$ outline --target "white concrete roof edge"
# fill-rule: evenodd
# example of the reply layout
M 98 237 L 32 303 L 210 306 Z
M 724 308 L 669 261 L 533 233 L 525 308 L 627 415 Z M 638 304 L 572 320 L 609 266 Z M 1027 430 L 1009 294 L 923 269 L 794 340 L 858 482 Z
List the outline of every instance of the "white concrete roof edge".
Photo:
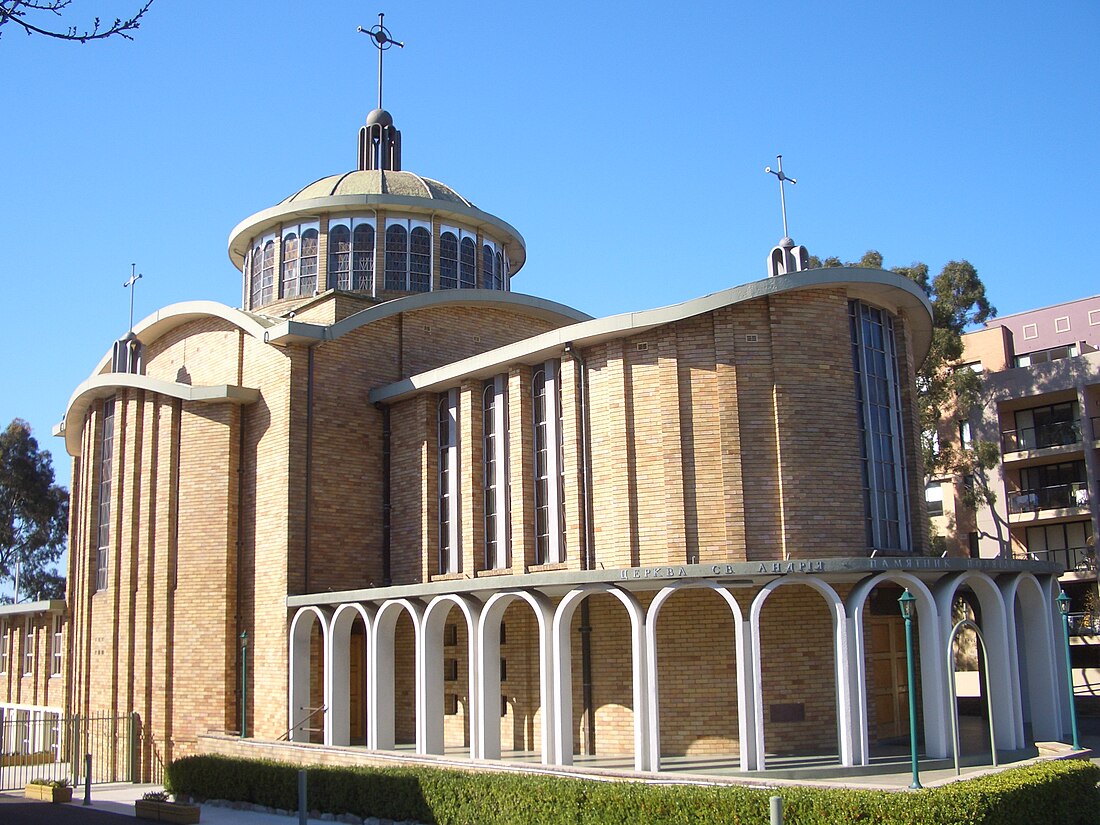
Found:
M 879 287 L 898 293 L 897 307 L 905 304 L 909 310 L 923 308 L 923 315 L 912 316 L 913 355 L 920 364 L 928 352 L 931 335 L 931 305 L 921 288 L 904 276 L 878 269 L 840 267 L 810 270 L 752 282 L 672 305 L 588 320 L 560 328 L 430 370 L 372 390 L 369 397 L 373 403 L 390 403 L 417 393 L 453 385 L 458 380 L 469 377 L 484 377 L 514 363 L 536 362 L 559 353 L 567 343 L 590 346 L 612 338 L 641 333 L 658 326 L 764 296 L 824 286 L 840 286 L 859 291 L 859 287 Z
M 72 456 L 80 456 L 80 438 L 83 427 L 84 412 L 95 399 L 108 396 L 123 388 L 140 389 L 187 401 L 200 402 L 224 402 L 242 404 L 254 403 L 259 397 L 259 390 L 231 385 L 191 385 L 151 378 L 147 376 L 129 373 L 107 373 L 88 378 L 75 389 L 67 405 L 63 421 L 54 427 L 54 434 L 65 438 L 66 451 Z M 69 427 L 67 422 L 78 419 L 81 426 Z

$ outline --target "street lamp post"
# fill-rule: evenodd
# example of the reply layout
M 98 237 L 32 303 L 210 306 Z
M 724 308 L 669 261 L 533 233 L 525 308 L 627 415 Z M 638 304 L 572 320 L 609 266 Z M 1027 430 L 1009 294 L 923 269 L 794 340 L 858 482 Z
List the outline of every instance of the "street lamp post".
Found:
M 240 735 L 241 739 L 246 738 L 247 703 L 247 659 L 248 637 L 247 629 L 240 634 L 241 648 L 241 726 Z
M 1072 747 L 1076 750 L 1080 749 L 1078 737 L 1078 731 L 1075 704 L 1075 697 L 1072 668 L 1070 656 L 1069 620 L 1070 599 L 1063 590 L 1057 600 L 1062 618 L 1066 664 L 1066 670 L 1069 698 L 1069 706 L 1072 736 Z
M 912 640 L 912 620 L 915 598 L 907 588 L 899 599 L 899 605 L 905 624 L 908 687 L 909 721 L 912 768 L 912 781 L 909 787 L 913 789 L 922 789 L 919 779 L 917 730 L 914 663 Z

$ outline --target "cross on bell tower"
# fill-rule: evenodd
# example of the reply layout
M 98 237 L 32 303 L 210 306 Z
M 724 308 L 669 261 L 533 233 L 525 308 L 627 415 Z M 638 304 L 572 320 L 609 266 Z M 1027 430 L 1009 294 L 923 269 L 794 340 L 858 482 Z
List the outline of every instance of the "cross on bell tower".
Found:
M 378 107 L 369 114 L 366 123 L 359 131 L 358 169 L 363 170 L 382 170 L 399 171 L 401 167 L 401 133 L 394 127 L 392 116 L 382 108 L 383 92 L 383 53 L 394 46 L 404 48 L 404 43 L 393 39 L 389 31 L 384 25 L 384 14 L 379 12 L 379 23 L 368 30 L 359 25 L 358 31 L 371 37 L 378 51 Z
M 779 244 L 773 248 L 768 258 L 768 266 L 769 276 L 774 277 L 809 268 L 809 254 L 804 246 L 796 246 L 788 234 L 784 183 L 796 184 L 797 180 L 786 175 L 782 168 L 782 155 L 777 155 L 777 169 L 773 170 L 770 166 L 765 168 L 766 173 L 774 174 L 779 181 L 781 200 L 781 207 L 783 226 L 783 237 Z

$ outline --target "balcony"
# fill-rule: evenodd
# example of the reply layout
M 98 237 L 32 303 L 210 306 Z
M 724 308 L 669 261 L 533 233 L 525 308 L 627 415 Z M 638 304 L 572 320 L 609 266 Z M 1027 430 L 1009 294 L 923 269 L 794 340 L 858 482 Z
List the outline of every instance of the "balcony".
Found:
M 1028 551 L 1028 557 L 1033 560 L 1053 562 L 1059 564 L 1069 573 L 1078 573 L 1095 574 L 1097 570 L 1095 551 L 1090 547 L 1069 548 Z
M 1034 427 L 1002 432 L 1002 451 L 1004 454 L 1038 450 L 1075 444 L 1079 444 L 1082 440 L 1080 421 L 1064 421 L 1051 423 Z
M 1026 521 L 1035 519 L 1024 518 L 1014 519 L 1011 516 L 1025 516 L 1029 514 L 1037 517 L 1043 511 L 1077 511 L 1089 508 L 1089 489 L 1086 480 L 1043 487 L 1008 492 L 1008 509 L 1011 521 Z M 1077 512 L 1069 513 L 1050 513 L 1049 516 L 1073 515 Z

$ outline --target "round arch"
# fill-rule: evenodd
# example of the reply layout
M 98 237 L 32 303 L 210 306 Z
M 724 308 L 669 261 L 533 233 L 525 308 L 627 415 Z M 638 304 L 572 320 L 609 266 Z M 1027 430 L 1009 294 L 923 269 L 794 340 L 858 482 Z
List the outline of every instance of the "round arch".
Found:
M 822 595 L 829 607 L 834 637 L 834 677 L 837 712 L 837 730 L 838 748 L 842 766 L 851 767 L 854 763 L 854 750 L 851 714 L 851 695 L 848 677 L 849 666 L 848 635 L 846 627 L 844 606 L 838 594 L 827 582 L 815 576 L 796 573 L 774 579 L 762 588 L 751 604 L 749 621 L 752 650 L 753 705 L 755 721 L 755 745 L 756 769 L 765 769 L 765 747 L 760 636 L 760 616 L 764 603 L 773 592 L 782 586 L 805 585 Z
M 634 730 L 634 752 L 635 770 L 645 771 L 650 769 L 647 729 L 648 712 L 646 699 L 647 669 L 645 658 L 644 611 L 635 596 L 619 587 L 602 583 L 591 583 L 572 590 L 559 602 L 554 615 L 552 629 L 552 641 L 554 664 L 554 692 L 557 702 L 555 713 L 555 743 L 557 764 L 572 765 L 572 677 L 570 625 L 574 613 L 582 601 L 589 596 L 602 593 L 617 598 L 625 608 L 631 623 L 632 683 Z
M 1017 691 L 1013 686 L 1012 670 L 1009 660 L 1008 629 L 1005 603 L 1001 590 L 985 572 L 970 570 L 945 577 L 936 583 L 934 590 L 941 627 L 940 639 L 947 639 L 952 625 L 951 612 L 952 604 L 961 587 L 968 587 L 977 598 L 981 611 L 981 630 L 987 646 L 986 654 L 990 671 L 989 678 L 995 706 L 1007 711 L 996 716 L 994 722 L 996 739 L 1004 748 L 1015 749 L 1023 748 L 1022 723 Z M 939 654 L 946 658 L 946 650 Z M 947 708 L 953 714 L 955 709 Z
M 532 609 L 538 624 L 538 648 L 540 701 L 542 713 L 541 762 L 548 765 L 554 763 L 554 689 L 551 633 L 554 609 L 548 598 L 541 593 L 519 590 L 494 593 L 482 607 L 477 630 L 481 703 L 478 715 L 480 730 L 477 739 L 480 750 L 473 754 L 475 758 L 500 759 L 500 714 L 492 712 L 500 690 L 500 626 L 507 608 L 516 601 L 522 601 Z
M 748 753 L 747 746 L 750 736 L 746 709 L 749 705 L 748 693 L 748 681 L 745 677 L 746 658 L 745 651 L 744 617 L 740 606 L 730 591 L 715 582 L 705 580 L 698 582 L 678 582 L 661 589 L 651 602 L 646 613 L 645 633 L 648 688 L 648 733 L 650 770 L 660 771 L 660 723 L 659 680 L 657 646 L 657 623 L 660 612 L 674 593 L 690 589 L 715 591 L 728 607 L 733 617 L 737 688 L 736 697 L 740 768 L 747 771 Z
M 350 659 L 351 633 L 356 620 L 362 620 L 367 648 L 367 661 L 369 661 L 370 639 L 374 614 L 358 602 L 341 604 L 335 611 L 330 622 L 328 653 L 330 690 L 331 745 L 349 745 L 351 740 L 351 676 Z
M 425 734 L 422 748 L 418 752 L 430 754 L 443 754 L 445 749 L 444 708 L 443 636 L 447 617 L 453 607 L 457 607 L 465 618 L 467 629 L 468 701 L 466 707 L 469 714 L 470 753 L 474 755 L 479 749 L 476 742 L 479 686 L 476 669 L 477 659 L 477 629 L 481 606 L 471 598 L 457 594 L 442 594 L 431 599 L 423 613 L 417 648 L 418 654 L 417 668 L 422 678 L 418 692 L 424 717 L 421 728 Z
M 316 606 L 304 606 L 297 611 L 291 621 L 289 636 L 289 658 L 288 738 L 292 741 L 310 741 L 306 725 L 317 710 L 309 706 L 312 659 L 311 652 L 311 640 L 314 624 L 319 625 L 322 636 L 322 668 L 325 675 L 322 707 L 327 708 L 329 704 L 327 676 L 329 672 L 328 653 L 329 622 L 324 612 Z M 329 741 L 330 730 L 329 721 L 330 715 L 323 711 L 325 743 Z
M 384 601 L 376 610 L 368 651 L 368 718 L 371 723 L 368 727 L 368 748 L 392 751 L 395 747 L 395 636 L 398 619 L 405 613 L 410 617 L 414 631 L 414 642 L 417 652 L 421 646 L 421 620 L 424 607 L 417 601 L 402 598 Z M 419 754 L 423 743 L 422 676 L 420 669 L 420 655 L 415 652 L 415 705 L 416 747 Z
M 866 643 L 862 618 L 866 602 L 874 588 L 885 581 L 909 590 L 916 600 L 917 619 L 921 629 L 919 636 L 920 654 L 920 677 L 926 753 L 943 759 L 947 754 L 949 721 L 944 711 L 947 702 L 945 690 L 946 685 L 942 654 L 941 628 L 935 597 L 930 588 L 913 574 L 900 570 L 891 570 L 860 580 L 848 595 L 846 602 L 849 636 L 852 641 L 849 678 L 854 691 L 853 717 L 859 736 L 855 741 L 857 747 L 856 760 L 859 764 L 869 765 L 868 708 L 866 669 Z
M 1030 721 L 1033 741 L 1054 741 L 1061 737 L 1060 707 L 1057 674 L 1059 670 L 1055 655 L 1057 647 L 1053 617 L 1053 608 L 1042 585 L 1032 573 L 1023 573 L 1002 577 L 998 582 L 1005 603 L 1012 682 L 1017 703 L 1021 710 L 1021 722 Z

